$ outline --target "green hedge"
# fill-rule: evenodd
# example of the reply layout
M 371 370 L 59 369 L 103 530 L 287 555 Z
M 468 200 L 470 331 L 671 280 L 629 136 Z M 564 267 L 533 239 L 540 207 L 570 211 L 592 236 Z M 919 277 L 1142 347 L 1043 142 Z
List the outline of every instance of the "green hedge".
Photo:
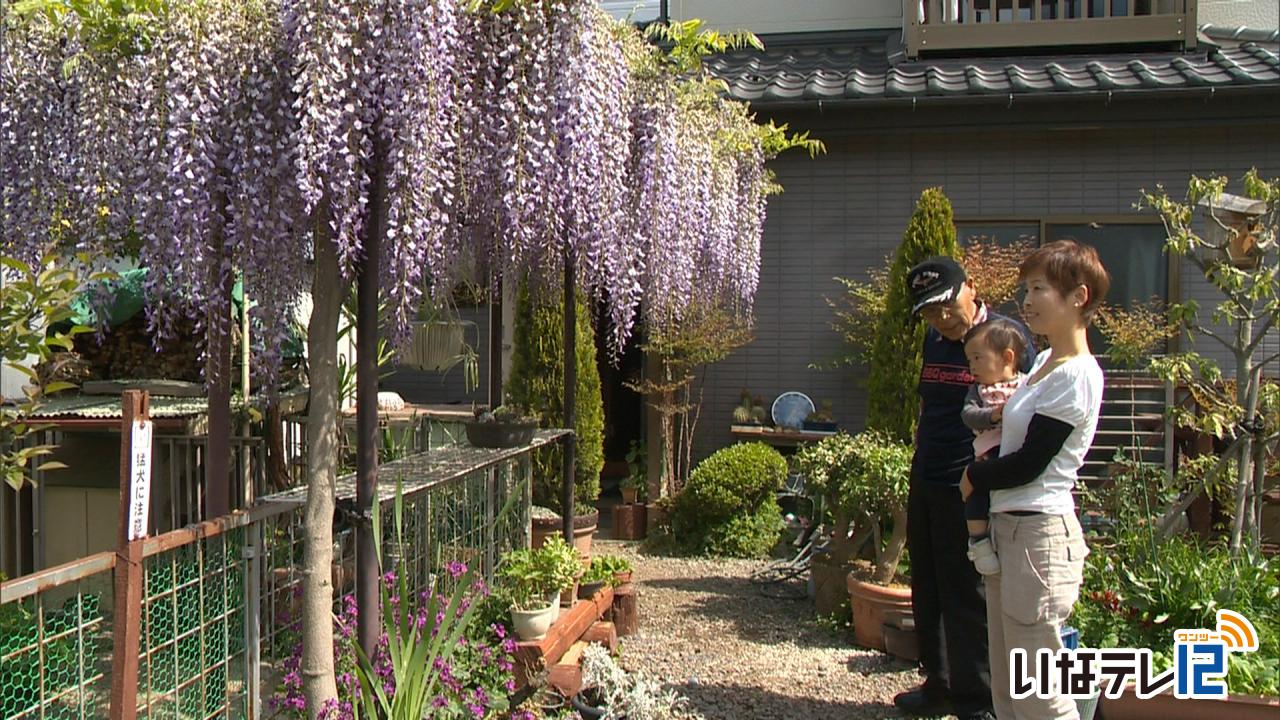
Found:
M 766 556 L 778 541 L 783 525 L 775 494 L 783 485 L 787 472 L 786 460 L 774 449 L 760 442 L 735 445 L 721 449 L 695 467 L 685 488 L 675 497 L 672 510 L 673 530 L 681 544 L 691 551 L 703 554 L 742 557 Z

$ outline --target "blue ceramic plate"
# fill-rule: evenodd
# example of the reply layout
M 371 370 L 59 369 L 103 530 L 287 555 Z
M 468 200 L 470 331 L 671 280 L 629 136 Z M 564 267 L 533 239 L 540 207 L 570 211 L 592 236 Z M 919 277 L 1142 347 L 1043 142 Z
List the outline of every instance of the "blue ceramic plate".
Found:
M 800 392 L 790 391 L 779 395 L 772 404 L 771 414 L 774 422 L 777 426 L 795 429 L 801 428 L 806 417 L 815 411 L 815 406 L 812 400 L 806 395 Z

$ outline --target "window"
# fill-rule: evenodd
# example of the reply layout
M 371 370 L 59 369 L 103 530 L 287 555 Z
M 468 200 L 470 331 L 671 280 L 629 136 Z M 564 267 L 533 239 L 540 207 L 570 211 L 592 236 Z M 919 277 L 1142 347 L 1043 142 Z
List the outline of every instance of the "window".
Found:
M 993 240 L 1004 246 L 1018 239 L 1028 240 L 1036 246 L 1048 241 L 1070 238 L 1094 247 L 1113 278 L 1106 301 L 1114 306 L 1130 307 L 1136 303 L 1164 302 L 1175 295 L 1171 286 L 1170 262 L 1164 252 L 1165 231 L 1162 224 L 1135 222 L 1130 217 L 1117 222 L 1093 221 L 1086 217 L 985 221 L 960 221 L 956 222 L 958 241 L 963 246 L 975 239 Z M 1107 347 L 1096 327 L 1090 329 L 1090 343 L 1095 353 L 1101 354 Z M 1001 308 L 1016 313 L 1017 308 Z

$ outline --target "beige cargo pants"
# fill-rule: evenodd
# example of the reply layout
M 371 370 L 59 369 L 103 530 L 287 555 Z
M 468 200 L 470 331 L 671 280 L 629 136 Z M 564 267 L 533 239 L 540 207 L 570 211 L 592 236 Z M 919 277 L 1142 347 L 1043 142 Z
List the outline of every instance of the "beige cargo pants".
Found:
M 1060 629 L 1070 614 L 1079 593 L 1084 561 L 1088 551 L 1078 519 L 1074 514 L 1058 515 L 1041 514 L 1021 516 L 994 512 L 991 517 L 991 535 L 1000 563 L 1000 574 L 985 576 L 993 704 L 998 720 L 1065 720 L 1079 718 L 1074 700 L 1061 697 L 1046 699 L 1031 696 L 1013 700 L 1010 689 L 1010 650 L 1023 647 L 1033 663 L 1037 649 L 1048 648 L 1055 651 L 1061 647 Z

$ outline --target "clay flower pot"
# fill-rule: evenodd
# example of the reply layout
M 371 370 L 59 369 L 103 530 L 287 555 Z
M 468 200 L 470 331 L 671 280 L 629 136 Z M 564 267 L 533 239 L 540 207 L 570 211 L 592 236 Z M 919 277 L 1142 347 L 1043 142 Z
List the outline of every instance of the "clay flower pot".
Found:
M 850 597 L 853 618 L 855 641 L 865 647 L 885 651 L 886 647 L 884 640 L 883 626 L 892 612 L 911 612 L 912 608 L 910 588 L 880 585 L 862 580 L 858 577 L 856 572 L 851 572 L 847 577 L 847 587 Z
M 593 510 L 590 514 L 574 516 L 573 524 L 574 544 L 585 561 L 589 561 L 593 537 L 598 527 L 599 512 Z M 560 516 L 554 517 L 533 517 L 532 522 L 532 530 L 531 547 L 535 549 L 540 548 L 548 536 L 562 532 L 562 522 Z

